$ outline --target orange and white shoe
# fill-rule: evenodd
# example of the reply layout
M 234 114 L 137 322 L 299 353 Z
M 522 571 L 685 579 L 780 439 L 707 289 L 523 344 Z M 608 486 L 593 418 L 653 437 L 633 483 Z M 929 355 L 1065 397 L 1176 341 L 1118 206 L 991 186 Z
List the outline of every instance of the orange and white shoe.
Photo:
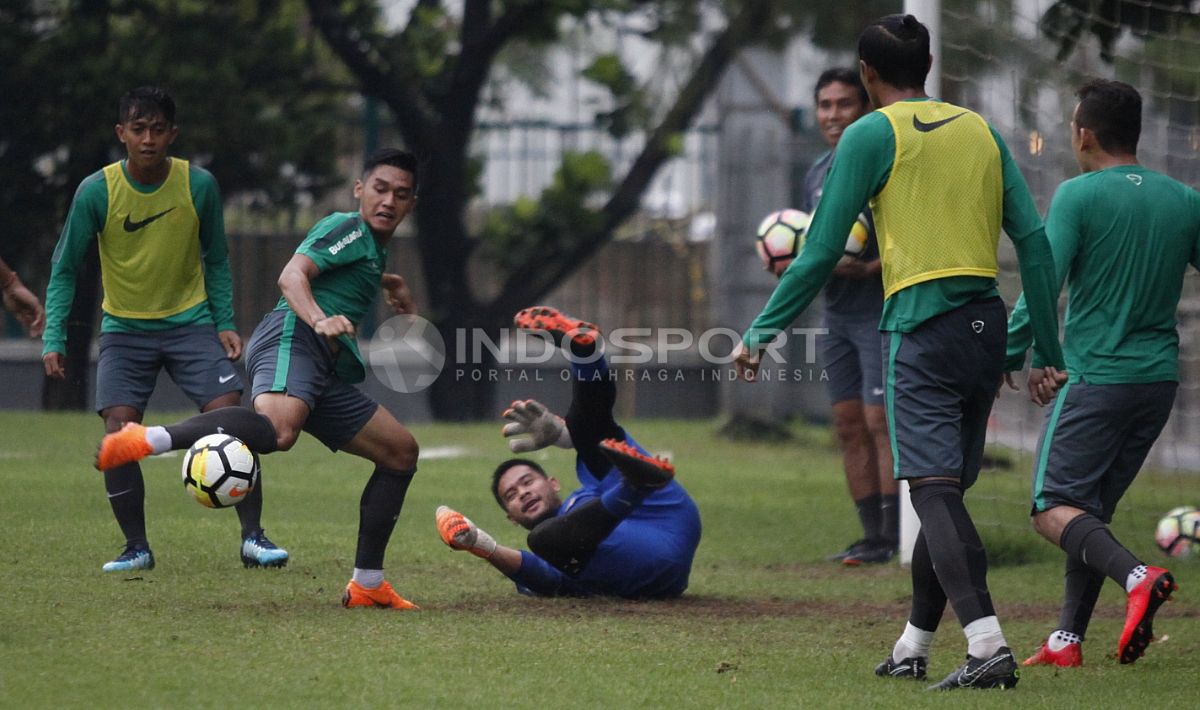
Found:
M 385 581 L 378 587 L 371 589 L 366 588 L 351 579 L 345 590 L 342 599 L 342 605 L 347 608 L 365 607 L 388 608 L 404 610 L 420 609 L 416 604 L 403 598 Z
M 103 471 L 114 469 L 124 465 L 138 461 L 152 454 L 153 450 L 146 438 L 146 427 L 135 422 L 127 422 L 119 431 L 108 434 L 101 441 L 94 464 L 96 469 Z
M 589 348 L 595 346 L 600 333 L 599 326 L 565 315 L 553 307 L 537 306 L 521 310 L 513 318 L 514 326 L 526 330 L 545 332 L 553 336 L 558 345 L 570 343 L 580 347 Z
M 1178 588 L 1171 573 L 1164 568 L 1148 566 L 1146 577 L 1127 596 L 1125 624 L 1118 644 L 1118 657 L 1121 664 L 1133 663 L 1144 654 L 1146 649 L 1153 639 L 1152 623 L 1154 615 L 1161 604 L 1168 600 L 1172 592 Z
M 1050 665 L 1060 667 L 1079 667 L 1083 665 L 1081 643 L 1069 643 L 1058 651 L 1050 650 L 1047 639 L 1033 655 L 1023 661 L 1023 666 Z
M 466 544 L 459 542 L 458 537 L 470 533 L 472 527 L 470 522 L 460 513 L 446 506 L 438 506 L 435 515 L 435 524 L 442 541 L 452 548 L 459 550 L 470 549 Z
M 628 481 L 634 485 L 647 488 L 660 488 L 670 483 L 675 476 L 675 468 L 663 457 L 652 457 L 640 451 L 626 442 L 611 438 L 603 440 L 598 444 L 599 448 Z

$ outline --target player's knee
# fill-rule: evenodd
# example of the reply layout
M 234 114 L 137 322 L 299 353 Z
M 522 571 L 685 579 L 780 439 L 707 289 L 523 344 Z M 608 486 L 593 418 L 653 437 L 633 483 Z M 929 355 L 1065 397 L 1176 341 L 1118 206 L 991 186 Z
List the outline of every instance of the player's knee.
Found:
M 141 418 L 137 411 L 131 408 L 125 407 L 118 407 L 110 410 L 105 410 L 102 414 L 106 433 L 113 433 L 120 430 L 127 422 L 140 422 Z
M 527 544 L 531 552 L 540 557 L 549 561 L 558 559 L 560 550 L 560 538 L 555 525 L 555 517 L 538 524 L 527 536 Z
M 278 451 L 288 451 L 293 447 L 298 439 L 300 432 L 300 428 L 287 425 L 282 425 L 278 423 L 274 423 L 276 434 L 276 446 Z
M 861 445 L 867 440 L 867 431 L 865 423 L 861 417 L 853 416 L 834 416 L 834 432 L 839 444 L 843 449 Z
M 399 470 L 409 470 L 416 467 L 419 456 L 419 446 L 414 436 L 406 429 L 401 427 L 399 431 L 388 439 L 388 444 L 384 453 L 384 460 L 377 463 L 388 468 Z

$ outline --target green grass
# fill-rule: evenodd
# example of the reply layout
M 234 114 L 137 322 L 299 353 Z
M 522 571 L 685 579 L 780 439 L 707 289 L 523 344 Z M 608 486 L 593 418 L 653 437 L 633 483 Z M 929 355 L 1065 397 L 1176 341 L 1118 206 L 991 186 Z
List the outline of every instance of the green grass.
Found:
M 1170 636 L 1133 667 L 1120 667 L 1111 656 L 1120 629 L 1123 597 L 1115 583 L 1107 586 L 1085 648 L 1087 667 L 1066 672 L 1030 669 L 1014 693 L 925 694 L 922 684 L 878 680 L 870 672 L 904 626 L 908 593 L 907 571 L 897 567 L 844 570 L 821 559 L 856 536 L 856 521 L 826 432 L 807 429 L 791 444 L 741 444 L 715 439 L 713 422 L 638 421 L 628 427 L 651 449 L 669 450 L 702 511 L 705 532 L 686 599 L 671 603 L 526 599 L 484 562 L 443 547 L 433 529 L 433 510 L 441 502 L 460 508 L 507 545 L 524 540 L 490 498 L 486 478 L 506 450 L 495 425 L 415 427 L 424 451 L 457 445 L 469 451 L 463 458 L 424 460 L 389 549 L 387 579 L 423 607 L 418 613 L 342 609 L 337 601 L 352 567 L 358 498 L 370 465 L 351 456 L 331 454 L 306 437 L 294 451 L 265 458 L 266 525 L 271 537 L 292 552 L 292 563 L 280 572 L 241 569 L 235 513 L 202 509 L 181 491 L 178 457 L 146 461 L 148 522 L 159 568 L 136 576 L 102 575 L 98 566 L 118 552 L 121 541 L 90 459 L 101 425 L 95 416 L 0 413 L 0 530 L 0 707 L 225 707 L 414 707 L 440 705 L 495 707 L 906 707 L 975 706 L 1118 707 L 1195 693 L 1193 657 L 1200 651 L 1200 607 L 1190 593 L 1200 568 L 1194 561 L 1175 565 L 1184 590 L 1160 615 L 1157 630 Z M 1027 530 L 1027 462 L 1018 458 L 1011 469 L 986 476 L 969 498 L 995 561 L 989 579 L 1007 637 L 1018 652 L 1030 652 L 1056 622 L 1061 554 Z M 1115 531 L 1146 559 L 1158 560 L 1151 541 L 1153 518 L 1176 502 L 1194 479 L 1150 474 L 1136 484 Z M 931 675 L 940 677 L 959 663 L 966 644 L 949 614 L 934 647 Z M 574 484 L 570 454 L 554 450 L 543 461 L 570 488 Z

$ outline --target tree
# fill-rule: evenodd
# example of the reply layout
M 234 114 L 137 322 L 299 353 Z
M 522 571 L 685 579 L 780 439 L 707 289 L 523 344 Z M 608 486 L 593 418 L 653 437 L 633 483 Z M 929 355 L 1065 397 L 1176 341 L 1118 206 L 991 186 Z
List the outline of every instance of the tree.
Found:
M 518 309 L 534 304 L 596 252 L 639 207 L 640 198 L 657 171 L 678 149 L 680 135 L 688 128 L 737 52 L 748 43 L 779 35 L 783 28 L 772 23 L 782 12 L 779 0 L 743 0 L 723 3 L 649 2 L 634 0 L 468 0 L 456 18 L 437 0 L 419 0 L 402 28 L 385 28 L 377 3 L 364 1 L 306 0 L 313 23 L 356 80 L 362 92 L 386 104 L 404 141 L 423 158 L 419 207 L 415 216 L 421 264 L 430 302 L 428 312 L 450 348 L 457 329 L 476 329 L 495 334 Z M 537 200 L 494 215 L 483 234 L 471 235 L 464 218 L 477 174 L 469 151 L 483 91 L 502 50 L 515 44 L 541 47 L 558 40 L 569 23 L 634 13 L 643 21 L 645 36 L 659 42 L 700 48 L 682 88 L 662 107 L 651 106 L 628 70 L 611 54 L 597 56 L 584 75 L 612 91 L 612 108 L 598 116 L 615 136 L 643 128 L 645 144 L 624 175 L 612 180 L 607 163 L 596 154 L 566 155 L 554 182 Z M 493 416 L 488 379 L 441 377 L 434 386 L 430 407 L 438 419 L 473 419 Z M 489 239 L 508 240 L 503 251 L 511 258 L 492 265 L 500 271 L 500 287 L 493 296 L 475 293 L 469 274 L 469 258 Z M 718 31 L 705 32 L 706 20 L 717 14 L 725 20 Z
M 118 96 L 137 85 L 155 83 L 173 92 L 180 111 L 181 135 L 175 150 L 214 172 L 225 197 L 250 196 L 284 210 L 305 192 L 318 194 L 335 183 L 336 122 L 329 119 L 345 109 L 348 84 L 329 70 L 321 41 L 305 34 L 304 9 L 297 1 L 249 0 L 221 3 L 177 2 L 166 0 L 13 0 L 0 6 L 0 96 L 0 186 L 0 229 L 3 259 L 22 266 L 32 282 L 46 283 L 51 249 L 76 186 L 89 174 L 122 155 L 113 134 Z M 87 399 L 86 364 L 96 310 L 96 264 L 94 259 L 86 277 L 80 279 L 69 325 L 68 360 L 74 378 L 66 384 L 48 380 L 46 406 L 82 408 Z

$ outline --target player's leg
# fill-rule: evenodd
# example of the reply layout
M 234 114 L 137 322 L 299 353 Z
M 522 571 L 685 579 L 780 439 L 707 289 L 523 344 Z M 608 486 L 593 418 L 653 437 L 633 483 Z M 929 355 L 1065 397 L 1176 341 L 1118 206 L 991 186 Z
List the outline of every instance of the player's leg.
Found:
M 155 384 L 160 366 L 157 339 L 152 335 L 106 333 L 100 335 L 99 356 L 96 377 L 96 407 L 104 423 L 106 435 L 120 430 L 128 423 L 139 423 Z M 125 547 L 119 556 L 102 566 L 105 572 L 115 572 L 154 568 L 155 561 L 148 542 L 144 510 L 145 487 L 141 468 L 136 462 L 123 462 L 102 468 L 107 496 L 114 516 L 125 538 Z
M 404 504 L 407 491 L 416 472 L 419 450 L 415 438 L 390 412 L 350 385 L 335 381 L 323 395 L 304 428 L 332 449 L 339 449 L 371 461 L 375 467 L 363 490 L 360 500 L 359 525 L 353 575 L 343 596 L 343 605 L 348 607 L 371 606 L 407 609 L 416 607 L 398 595 L 384 579 L 384 558 L 391 536 Z
M 623 441 L 608 439 L 599 443 L 598 449 L 621 474 L 621 480 L 598 496 L 579 502 L 567 512 L 546 520 L 533 529 L 527 539 L 532 552 L 569 575 L 578 575 L 588 564 L 599 547 L 612 533 L 619 523 L 627 518 L 648 496 L 670 484 L 674 476 L 674 469 L 665 459 L 651 457 Z
M 884 339 L 880 337 L 877 320 L 858 323 L 854 332 L 861 370 L 863 374 L 862 394 L 864 415 L 868 432 L 873 445 L 874 461 L 880 496 L 880 536 L 885 542 L 889 551 L 894 554 L 898 547 L 899 537 L 899 486 L 896 477 L 884 398 L 885 389 L 883 380 L 884 362 Z
M 221 431 L 237 437 L 237 432 L 250 433 L 250 441 L 243 440 L 251 449 L 264 454 L 275 450 L 273 438 L 259 418 L 240 408 L 243 384 L 221 343 L 213 326 L 189 326 L 164 333 L 163 355 L 168 374 L 184 393 L 198 405 L 202 414 L 212 414 L 211 418 L 185 424 L 171 438 L 189 446 L 198 438 L 184 433 L 190 427 L 195 433 Z M 258 483 L 235 508 L 240 525 L 240 559 L 245 567 L 284 567 L 289 557 L 287 551 L 278 547 L 266 536 L 261 523 L 265 475 L 261 474 Z M 240 409 L 230 417 L 220 414 L 218 410 L 236 407 Z M 231 428 L 209 419 L 230 420 Z M 249 425 L 242 424 L 242 420 L 248 420 Z
M 913 592 L 910 616 L 904 632 L 895 644 L 890 655 L 875 668 L 876 675 L 883 677 L 922 679 L 926 676 L 930 646 L 943 614 L 947 601 L 933 566 L 923 529 L 918 533 L 910 566 Z
M 1023 661 L 1024 666 L 1047 665 L 1062 667 L 1075 667 L 1083 665 L 1082 646 L 1094 607 L 1101 591 L 1105 577 L 1102 573 L 1093 570 L 1079 558 L 1067 555 L 1065 560 L 1063 601 L 1058 624 L 1034 653 Z

